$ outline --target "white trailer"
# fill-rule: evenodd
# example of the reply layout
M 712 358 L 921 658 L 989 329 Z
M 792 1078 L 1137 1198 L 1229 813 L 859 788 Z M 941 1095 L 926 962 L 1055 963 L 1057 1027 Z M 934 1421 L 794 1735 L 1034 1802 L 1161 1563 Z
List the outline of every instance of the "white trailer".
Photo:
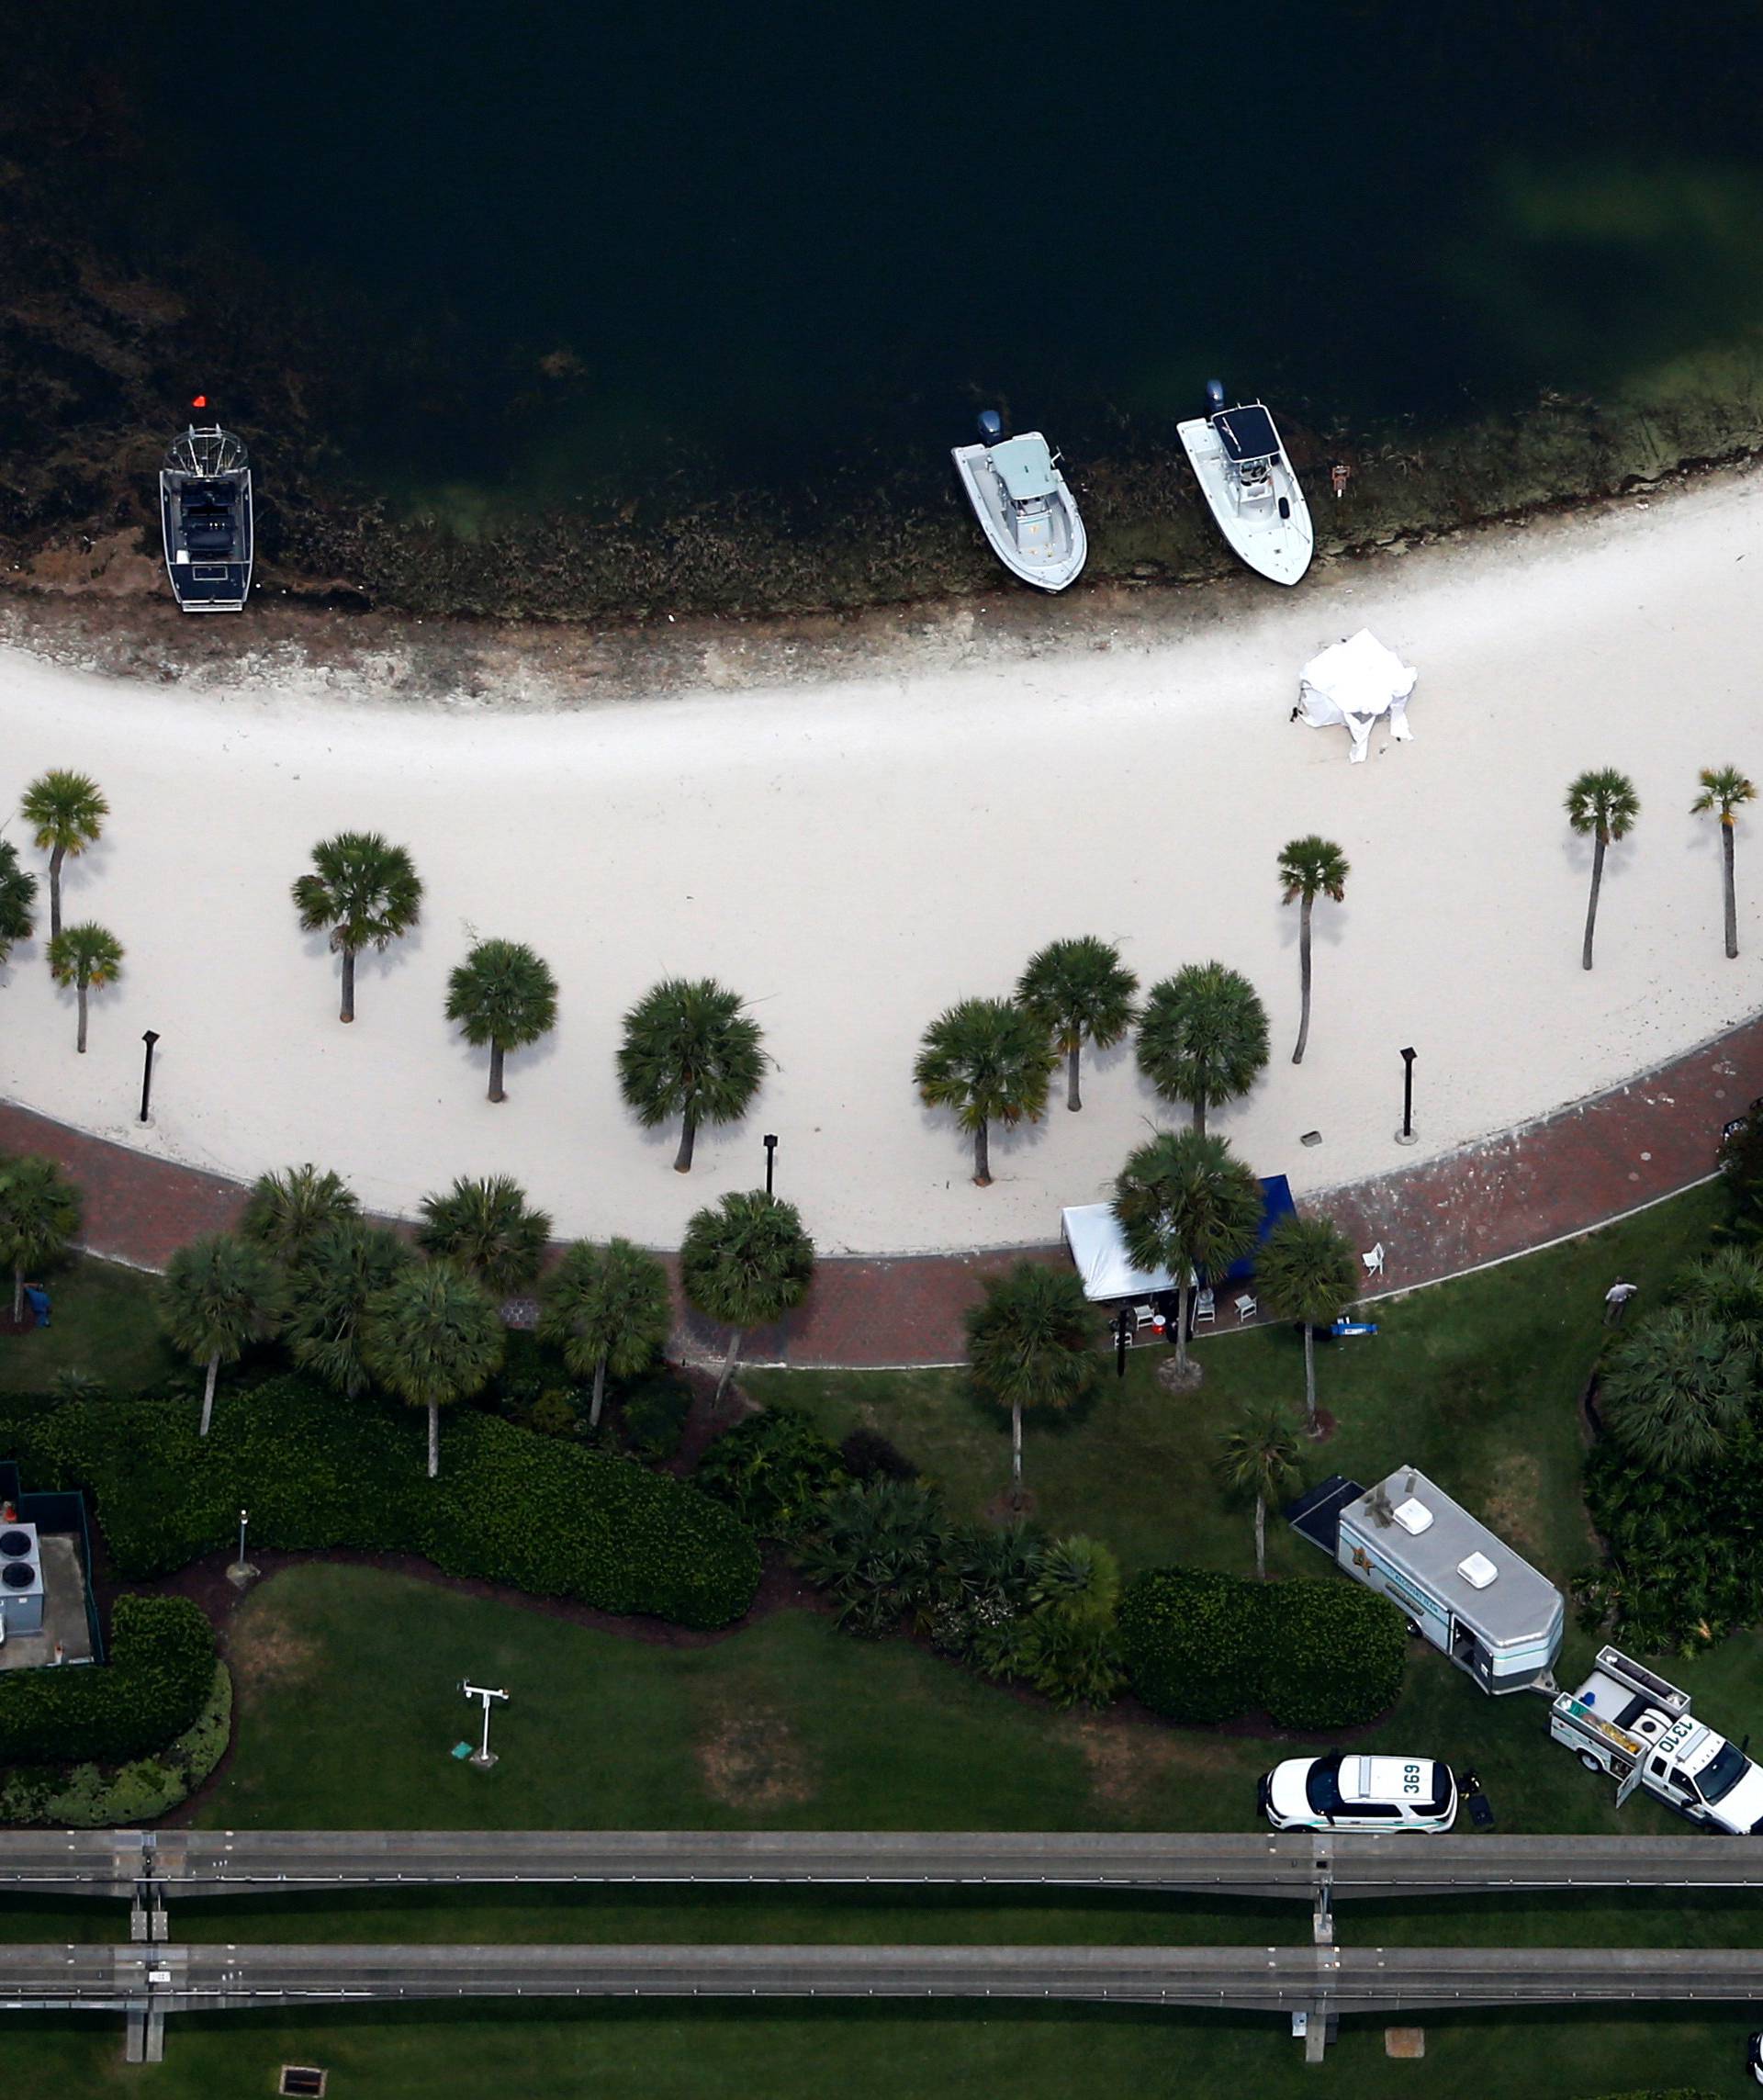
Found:
M 1532 1689 L 1555 1690 L 1551 1673 L 1565 1625 L 1565 1600 L 1555 1587 L 1429 1479 L 1412 1467 L 1402 1467 L 1368 1490 L 1338 1475 L 1300 1499 L 1286 1511 L 1295 1529 L 1331 1554 L 1343 1572 L 1386 1596 L 1403 1611 L 1417 1632 L 1492 1694 Z
M 1746 1754 L 1692 1715 L 1690 1695 L 1611 1646 L 1599 1651 L 1593 1672 L 1576 1691 L 1558 1694 L 1550 1706 L 1550 1736 L 1574 1749 L 1585 1769 L 1617 1778 L 1619 1807 L 1640 1787 L 1698 1825 L 1730 1835 L 1763 1835 L 1763 1774 Z

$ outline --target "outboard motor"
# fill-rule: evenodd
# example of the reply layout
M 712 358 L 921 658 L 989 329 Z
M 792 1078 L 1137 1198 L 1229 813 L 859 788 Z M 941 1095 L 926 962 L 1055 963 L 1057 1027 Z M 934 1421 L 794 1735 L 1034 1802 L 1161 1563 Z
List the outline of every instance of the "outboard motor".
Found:
M 983 441 L 989 446 L 1001 441 L 1004 432 L 1003 419 L 997 410 L 989 409 L 981 412 L 978 418 L 978 425 Z
M 1224 410 L 1227 404 L 1227 397 L 1222 382 L 1211 378 L 1206 383 L 1205 389 L 1207 420 L 1209 420 Z

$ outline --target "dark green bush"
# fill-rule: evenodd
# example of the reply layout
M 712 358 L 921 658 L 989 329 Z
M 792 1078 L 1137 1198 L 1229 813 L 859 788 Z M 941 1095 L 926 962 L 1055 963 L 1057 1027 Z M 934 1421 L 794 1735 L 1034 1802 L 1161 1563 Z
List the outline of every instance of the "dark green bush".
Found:
M 786 1408 L 769 1408 L 743 1420 L 718 1438 L 704 1454 L 692 1476 L 695 1484 L 730 1507 L 761 1536 L 792 1542 L 812 1526 L 820 1499 L 847 1477 L 837 1449 L 799 1411 Z
M 446 1569 L 623 1612 L 646 1612 L 701 1629 L 724 1625 L 745 1611 L 758 1583 L 758 1551 L 751 1533 L 728 1510 L 685 1484 L 466 1409 L 443 1418 L 443 1477 L 427 1481 L 421 1412 L 344 1401 L 302 1377 L 286 1376 L 220 1395 L 209 1440 L 199 1439 L 195 1408 L 150 1400 L 73 1404 L 31 1428 L 28 1454 L 33 1485 L 86 1487 L 114 1564 L 126 1576 L 160 1575 L 232 1542 L 238 1508 L 250 1507 L 253 1539 L 269 1547 L 418 1552 Z
M 1146 1571 L 1127 1587 L 1118 1611 L 1118 1645 L 1134 1690 L 1150 1710 L 1174 1720 L 1207 1724 L 1234 1718 L 1258 1704 L 1263 1645 L 1261 1594 L 1263 1587 L 1215 1572 L 1174 1567 Z
M 1368 1722 L 1392 1706 L 1401 1691 L 1406 1658 L 1406 1627 L 1402 1613 L 1385 1598 L 1357 1584 L 1325 1576 L 1295 1578 L 1265 1585 L 1261 1608 L 1261 1704 L 1279 1726 L 1295 1729 L 1332 1729 Z
M 652 1464 L 666 1464 L 679 1454 L 693 1399 L 691 1384 L 671 1370 L 663 1369 L 621 1387 L 617 1401 L 626 1441 L 635 1454 Z
M 0 1675 L 0 1765 L 35 1762 L 120 1761 L 162 1749 L 190 1727 L 206 1702 L 215 1676 L 215 1645 L 209 1622 L 197 1605 L 184 1599 L 122 1596 L 114 1607 L 107 1665 L 16 1670 Z
M 1292 1578 L 1266 1584 L 1205 1571 L 1168 1567 L 1146 1572 L 1127 1588 L 1118 1614 L 1119 1644 L 1134 1690 L 1151 1710 L 1178 1721 L 1218 1722 L 1263 1709 L 1284 1727 L 1313 1729 L 1354 1725 L 1385 1712 L 1399 1695 L 1407 1654 L 1402 1616 L 1387 1600 L 1357 1585 L 1329 1577 Z
M 869 1427 L 859 1427 L 848 1434 L 837 1447 L 844 1468 L 853 1479 L 863 1480 L 877 1477 L 907 1480 L 918 1477 L 919 1467 L 882 1433 Z

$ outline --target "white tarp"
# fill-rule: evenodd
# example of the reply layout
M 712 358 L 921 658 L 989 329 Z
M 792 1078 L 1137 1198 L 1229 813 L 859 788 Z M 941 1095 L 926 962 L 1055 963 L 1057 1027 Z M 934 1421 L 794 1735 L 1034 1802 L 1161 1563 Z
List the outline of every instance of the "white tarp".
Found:
M 1351 761 L 1364 761 L 1373 721 L 1387 713 L 1393 738 L 1407 741 L 1412 735 L 1406 719 L 1406 706 L 1419 675 L 1364 628 L 1355 634 L 1322 651 L 1302 670 L 1299 702 L 1304 719 L 1310 726 L 1347 725 L 1352 740 Z
M 1127 1252 L 1110 1204 L 1064 1207 L 1061 1213 L 1061 1231 L 1083 1283 L 1086 1297 L 1096 1302 L 1129 1298 L 1144 1298 L 1173 1287 L 1173 1278 L 1166 1269 L 1146 1272 L 1134 1266 Z

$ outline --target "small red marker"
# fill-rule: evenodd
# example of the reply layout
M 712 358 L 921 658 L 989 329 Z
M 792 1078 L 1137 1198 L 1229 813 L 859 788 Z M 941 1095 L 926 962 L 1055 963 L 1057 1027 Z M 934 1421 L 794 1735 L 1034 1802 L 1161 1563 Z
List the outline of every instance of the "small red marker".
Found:
M 191 404 L 193 408 L 200 410 L 208 407 L 207 394 L 200 394 L 194 398 Z

